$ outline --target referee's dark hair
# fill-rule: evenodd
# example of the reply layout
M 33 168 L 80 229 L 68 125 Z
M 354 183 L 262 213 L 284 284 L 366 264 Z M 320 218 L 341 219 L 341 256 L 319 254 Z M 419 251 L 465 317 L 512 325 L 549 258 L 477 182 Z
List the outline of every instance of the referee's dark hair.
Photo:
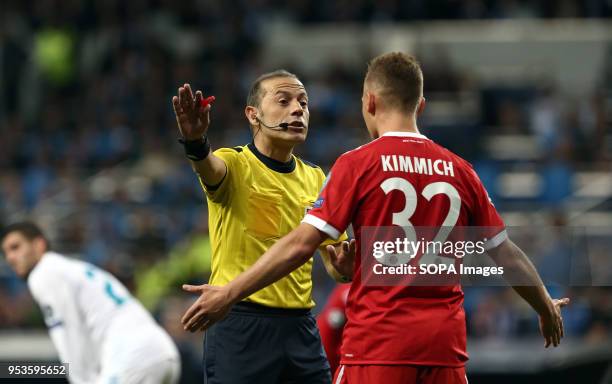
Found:
M 299 78 L 294 74 L 284 69 L 279 69 L 274 71 L 263 74 L 256 79 L 253 83 L 247 98 L 247 105 L 259 108 L 263 95 L 261 84 L 263 81 L 274 78 L 284 77 L 288 77 L 293 78 L 299 80 Z
M 33 222 L 29 221 L 24 221 L 6 225 L 0 232 L 0 244 L 11 232 L 17 232 L 21 234 L 26 238 L 31 241 L 37 238 L 41 238 L 44 240 L 47 250 L 50 250 L 50 243 L 45 235 L 38 225 Z

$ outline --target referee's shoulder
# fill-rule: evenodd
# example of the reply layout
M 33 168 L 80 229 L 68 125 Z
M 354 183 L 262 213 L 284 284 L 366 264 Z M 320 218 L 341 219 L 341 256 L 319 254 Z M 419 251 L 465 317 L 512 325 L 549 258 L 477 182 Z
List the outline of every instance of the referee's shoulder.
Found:
M 245 150 L 246 146 L 234 146 L 232 147 L 222 147 L 215 150 L 214 153 L 217 156 L 225 160 L 236 159 L 243 158 L 245 154 Z
M 300 177 L 313 177 L 318 180 L 324 180 L 325 176 L 325 172 L 323 171 L 321 167 L 314 163 L 306 160 L 295 155 L 297 165 L 297 169 L 298 168 L 302 170 L 298 172 L 303 176 Z
M 301 163 L 308 168 L 312 168 L 313 169 L 322 171 L 321 167 L 314 163 L 304 159 L 298 156 L 295 156 L 298 163 Z
M 233 154 L 242 153 L 243 153 L 244 150 L 246 146 L 235 146 L 231 147 L 221 147 L 214 151 L 217 152 L 224 152 Z
M 297 159 L 302 162 L 306 165 L 312 168 L 318 169 L 322 169 L 318 165 L 314 163 L 296 156 Z

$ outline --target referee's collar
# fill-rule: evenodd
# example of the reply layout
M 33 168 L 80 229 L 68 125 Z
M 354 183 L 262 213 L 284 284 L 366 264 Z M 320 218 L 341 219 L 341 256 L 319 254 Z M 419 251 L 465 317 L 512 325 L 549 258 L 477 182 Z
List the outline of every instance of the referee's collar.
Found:
M 282 173 L 289 173 L 294 171 L 296 167 L 295 157 L 293 155 L 288 162 L 282 162 L 269 157 L 263 154 L 258 150 L 253 141 L 247 145 L 247 146 L 252 153 L 265 165 L 270 169 L 277 172 Z

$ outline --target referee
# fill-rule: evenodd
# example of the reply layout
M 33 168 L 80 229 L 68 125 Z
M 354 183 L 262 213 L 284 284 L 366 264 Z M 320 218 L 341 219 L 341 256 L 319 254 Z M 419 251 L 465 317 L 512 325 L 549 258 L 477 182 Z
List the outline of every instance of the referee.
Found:
M 210 123 L 210 104 L 202 103 L 203 95 L 201 91 L 193 93 L 189 84 L 180 87 L 172 101 L 185 150 L 207 196 L 212 254 L 212 271 L 209 284 L 215 286 L 225 285 L 247 269 L 280 238 L 299 224 L 307 210 L 313 205 L 326 177 L 320 168 L 293 155 L 293 148 L 306 140 L 309 119 L 308 98 L 305 88 L 295 75 L 282 69 L 262 75 L 256 79 L 249 93 L 245 113 L 252 130 L 253 140 L 249 145 L 218 149 L 212 154 L 206 134 Z M 312 297 L 312 259 L 286 277 L 252 295 L 234 307 L 225 319 L 206 330 L 204 344 L 204 369 L 205 383 L 251 384 L 256 383 L 331 383 L 330 368 L 323 350 L 316 322 L 310 311 L 314 304 Z M 184 315 L 183 324 L 198 310 L 201 296 Z M 208 325 L 206 319 L 184 328 L 194 332 Z M 325 258 L 327 271 L 338 279 L 342 278 Z M 185 291 L 201 294 L 203 286 L 185 286 Z M 340 239 L 331 243 L 347 239 L 344 234 Z

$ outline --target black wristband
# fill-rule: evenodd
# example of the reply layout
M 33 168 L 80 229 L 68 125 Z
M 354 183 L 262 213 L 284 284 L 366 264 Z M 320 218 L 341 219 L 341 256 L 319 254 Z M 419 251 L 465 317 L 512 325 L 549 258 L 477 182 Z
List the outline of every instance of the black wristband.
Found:
M 186 140 L 183 138 L 179 138 L 178 141 L 184 146 L 185 152 L 187 158 L 193 161 L 200 161 L 206 158 L 211 151 L 211 147 L 209 142 L 207 136 L 203 136 L 202 138 L 194 140 Z

